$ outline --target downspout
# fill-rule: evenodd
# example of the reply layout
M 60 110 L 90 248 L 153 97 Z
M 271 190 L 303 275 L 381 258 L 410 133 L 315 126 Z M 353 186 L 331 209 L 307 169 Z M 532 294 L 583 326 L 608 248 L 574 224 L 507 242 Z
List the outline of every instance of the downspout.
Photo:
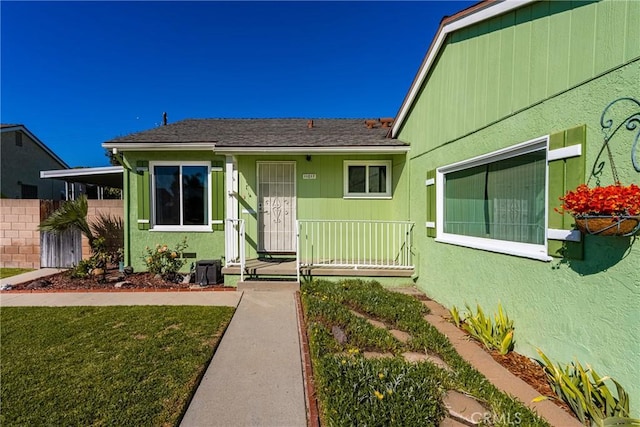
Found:
M 123 172 L 123 194 L 124 212 L 125 216 L 124 221 L 124 239 L 123 243 L 124 249 L 124 262 L 125 266 L 131 266 L 130 241 L 130 222 L 129 218 L 130 214 L 130 172 L 126 167 Z

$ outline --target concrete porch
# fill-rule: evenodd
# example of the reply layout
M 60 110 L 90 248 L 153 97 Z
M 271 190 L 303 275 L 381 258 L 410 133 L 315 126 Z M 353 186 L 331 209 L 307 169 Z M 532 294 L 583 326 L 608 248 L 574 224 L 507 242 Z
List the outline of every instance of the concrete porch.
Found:
M 307 278 L 321 276 L 388 277 L 405 277 L 410 278 L 414 273 L 414 269 L 410 269 L 359 267 L 313 266 L 313 267 L 301 267 L 301 276 Z M 245 279 L 274 278 L 278 277 L 296 279 L 297 275 L 295 258 L 256 258 L 247 260 L 244 273 Z M 241 270 L 241 266 L 227 266 L 222 269 L 223 275 L 240 275 Z

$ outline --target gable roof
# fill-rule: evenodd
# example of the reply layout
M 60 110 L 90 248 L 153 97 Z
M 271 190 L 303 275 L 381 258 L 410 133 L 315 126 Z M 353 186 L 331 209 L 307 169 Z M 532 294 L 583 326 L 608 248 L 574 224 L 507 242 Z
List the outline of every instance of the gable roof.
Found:
M 313 119 L 313 127 L 308 127 L 310 120 L 304 119 L 188 119 L 164 126 L 114 139 L 104 143 L 102 147 L 119 150 L 194 150 L 211 149 L 221 153 L 272 152 L 283 152 L 346 151 L 367 148 L 374 150 L 406 151 L 409 145 L 387 137 L 390 128 L 377 123 L 375 127 L 369 129 L 365 124 L 365 119 Z
M 445 44 L 446 39 L 449 34 L 459 30 L 493 18 L 540 0 L 484 0 L 479 3 L 461 11 L 450 17 L 443 18 L 431 44 L 406 95 L 396 116 L 392 126 L 391 137 L 396 138 L 412 106 L 416 100 L 418 94 L 423 84 L 441 49 Z
M 20 131 L 24 133 L 40 147 L 44 151 L 64 168 L 69 168 L 66 162 L 65 162 L 50 149 L 39 139 L 32 133 L 25 126 L 21 124 L 0 124 L 0 132 L 4 133 L 5 132 Z

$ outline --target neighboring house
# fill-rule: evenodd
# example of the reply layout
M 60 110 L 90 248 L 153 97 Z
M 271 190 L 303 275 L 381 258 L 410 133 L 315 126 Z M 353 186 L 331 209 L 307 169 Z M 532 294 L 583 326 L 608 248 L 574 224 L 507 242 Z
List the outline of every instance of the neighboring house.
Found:
M 311 267 L 323 267 L 313 274 L 392 276 L 406 278 L 413 273 L 410 253 L 412 225 L 408 221 L 408 174 L 404 173 L 407 145 L 387 137 L 392 119 L 373 121 L 342 119 L 305 120 L 301 119 L 203 119 L 182 121 L 109 141 L 102 145 L 121 156 L 125 167 L 123 187 L 127 222 L 125 233 L 125 261 L 139 270 L 144 268 L 142 257 L 146 246 L 161 244 L 175 245 L 186 235 L 192 260 L 225 259 L 225 282 L 232 283 L 247 273 L 255 276 L 280 275 L 297 276 L 296 260 L 308 275 Z
M 628 99 L 614 103 L 604 118 L 614 122 L 608 134 L 635 113 L 636 121 L 621 127 L 610 142 L 611 159 L 603 149 L 601 115 L 608 103 L 627 96 L 640 101 L 640 1 L 604 1 L 590 2 L 483 2 L 443 21 L 393 124 L 393 137 L 412 146 L 408 154 L 410 219 L 416 223 L 414 237 L 419 288 L 447 307 L 480 304 L 487 312 L 495 311 L 500 301 L 515 322 L 517 351 L 535 358 L 537 346 L 555 361 L 567 363 L 577 359 L 618 380 L 631 395 L 631 407 L 636 417 L 640 412 L 640 246 L 634 237 L 601 237 L 571 232 L 573 218 L 555 213 L 559 197 L 582 182 L 613 184 L 612 161 L 623 184 L 640 183 L 640 173 L 632 166 L 632 147 L 638 148 L 640 105 Z M 605 165 L 600 176 L 593 176 L 602 161 Z
M 23 199 L 41 199 L 60 200 L 65 198 L 65 183 L 61 181 L 45 180 L 40 178 L 40 170 L 65 169 L 69 166 L 23 125 L 19 124 L 1 124 L 0 129 L 1 136 L 0 153 L 0 192 L 2 198 Z

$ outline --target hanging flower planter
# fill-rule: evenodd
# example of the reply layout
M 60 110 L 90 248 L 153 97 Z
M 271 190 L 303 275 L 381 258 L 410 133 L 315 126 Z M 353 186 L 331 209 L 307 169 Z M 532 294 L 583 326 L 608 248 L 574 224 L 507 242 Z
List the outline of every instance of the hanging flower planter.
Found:
M 564 197 L 560 198 L 563 202 L 562 207 L 563 213 L 567 212 L 574 216 L 577 227 L 582 233 L 605 236 L 627 236 L 635 234 L 640 228 L 640 187 L 634 184 L 627 186 L 617 183 L 611 186 L 590 188 L 586 185 L 580 185 L 574 190 L 568 191 Z
M 619 217 L 605 216 L 595 216 L 585 215 L 585 216 L 575 216 L 576 226 L 582 233 L 587 234 L 606 236 L 627 236 L 635 234 L 640 228 L 640 216 Z

